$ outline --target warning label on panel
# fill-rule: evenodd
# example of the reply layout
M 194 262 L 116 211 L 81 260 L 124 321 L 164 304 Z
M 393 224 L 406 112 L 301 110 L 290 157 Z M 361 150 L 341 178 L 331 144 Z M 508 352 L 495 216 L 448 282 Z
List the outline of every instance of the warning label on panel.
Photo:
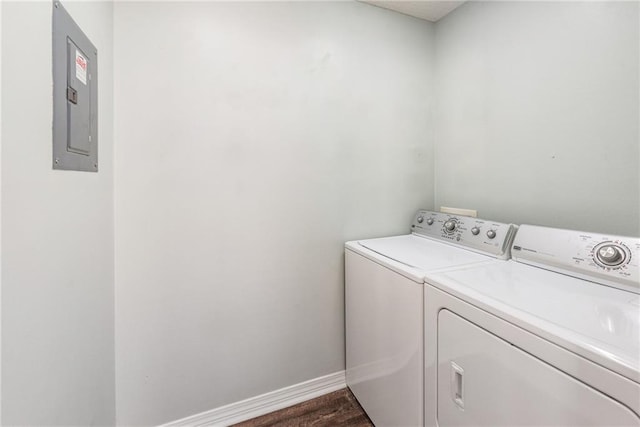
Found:
M 76 66 L 76 78 L 86 85 L 87 83 L 87 60 L 82 54 L 79 50 L 76 50 L 76 58 L 75 62 Z

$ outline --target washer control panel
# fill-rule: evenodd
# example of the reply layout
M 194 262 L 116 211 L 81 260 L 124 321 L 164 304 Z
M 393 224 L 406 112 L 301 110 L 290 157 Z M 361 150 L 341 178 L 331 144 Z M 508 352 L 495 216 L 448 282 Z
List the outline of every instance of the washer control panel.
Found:
M 437 240 L 447 242 L 502 259 L 509 259 L 510 248 L 516 229 L 514 225 L 476 218 L 452 215 L 443 213 L 424 210 L 420 210 L 416 214 L 410 230 L 415 234 Z
M 512 246 L 512 255 L 515 260 L 524 263 L 538 266 L 595 282 L 634 292 L 640 294 L 640 239 L 636 238 L 583 232 L 528 225 L 522 225 L 519 230 Z

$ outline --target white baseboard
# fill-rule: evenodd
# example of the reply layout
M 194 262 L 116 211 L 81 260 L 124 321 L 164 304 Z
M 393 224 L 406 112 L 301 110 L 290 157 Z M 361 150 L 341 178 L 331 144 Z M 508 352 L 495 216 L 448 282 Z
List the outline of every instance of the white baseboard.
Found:
M 346 387 L 345 371 L 341 371 L 300 383 L 227 405 L 184 418 L 165 424 L 160 427 L 178 427 L 191 426 L 195 427 L 206 426 L 226 426 L 247 420 L 312 399 L 317 397 Z

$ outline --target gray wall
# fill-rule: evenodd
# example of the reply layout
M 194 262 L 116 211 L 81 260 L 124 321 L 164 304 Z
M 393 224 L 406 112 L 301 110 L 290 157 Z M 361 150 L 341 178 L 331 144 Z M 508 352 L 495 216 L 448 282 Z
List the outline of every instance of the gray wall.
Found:
M 639 2 L 469 2 L 436 24 L 436 92 L 435 205 L 476 208 L 481 216 L 518 223 L 527 223 L 638 236 L 640 231 L 639 120 Z
M 120 3 L 115 6 L 116 205 L 117 419 L 123 425 L 166 422 L 344 369 L 343 242 L 348 239 L 404 233 L 415 209 L 432 206 L 432 26 L 426 22 L 354 2 L 290 2 Z
M 113 127 L 113 6 L 111 2 L 66 3 L 67 9 L 99 49 L 100 98 L 99 103 L 100 170 L 99 174 L 52 171 L 52 107 L 51 24 L 52 2 L 2 2 L 2 145 L 1 149 L 2 189 L 1 199 L 2 235 L 2 425 L 110 425 L 115 421 L 114 392 L 114 298 L 112 131 Z

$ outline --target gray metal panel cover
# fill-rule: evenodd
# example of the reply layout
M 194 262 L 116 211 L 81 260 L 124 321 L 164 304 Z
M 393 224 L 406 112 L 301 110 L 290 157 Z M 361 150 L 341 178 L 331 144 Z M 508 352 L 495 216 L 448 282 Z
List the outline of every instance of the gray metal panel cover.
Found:
M 53 169 L 89 171 L 98 172 L 97 103 L 97 50 L 59 2 L 54 1 L 53 8 Z

